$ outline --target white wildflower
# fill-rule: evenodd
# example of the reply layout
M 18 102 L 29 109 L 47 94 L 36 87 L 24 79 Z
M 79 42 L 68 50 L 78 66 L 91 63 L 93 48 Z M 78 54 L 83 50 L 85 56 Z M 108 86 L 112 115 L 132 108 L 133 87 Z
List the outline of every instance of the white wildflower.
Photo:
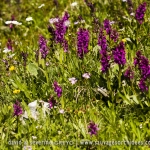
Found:
M 6 47 L 5 47 L 3 52 L 5 53 L 9 53 L 11 50 Z
M 64 114 L 64 109 L 60 109 L 59 112 L 59 113 Z
M 12 24 L 16 25 L 20 25 L 23 24 L 17 21 L 6 21 L 5 24 Z
M 29 110 L 30 108 L 31 117 L 35 119 L 36 120 L 37 120 L 37 116 L 38 114 L 36 110 L 37 106 L 37 100 L 34 101 L 28 104 Z M 25 111 L 23 115 L 21 115 L 25 118 L 28 118 L 28 113 Z
M 28 17 L 27 16 L 26 21 L 32 21 L 34 19 L 32 17 Z
M 135 13 L 130 13 L 131 16 L 135 16 Z
M 89 74 L 91 73 L 85 73 L 81 76 L 84 77 L 82 78 L 89 79 L 91 75 Z
M 49 62 L 45 62 L 47 63 L 44 65 L 49 66 L 50 65 Z
M 70 81 L 72 85 L 76 83 L 77 81 L 78 80 L 74 77 L 70 78 L 69 77 L 69 81 Z

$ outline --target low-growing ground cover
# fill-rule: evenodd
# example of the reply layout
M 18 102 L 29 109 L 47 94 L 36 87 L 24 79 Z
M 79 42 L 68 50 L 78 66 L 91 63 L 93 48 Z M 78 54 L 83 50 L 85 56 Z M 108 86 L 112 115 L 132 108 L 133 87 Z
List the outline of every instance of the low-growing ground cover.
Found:
M 150 2 L 147 0 L 134 1 L 128 0 L 79 0 L 75 1 L 69 0 L 33 0 L 29 1 L 13 0 L 3 0 L 0 4 L 0 99 L 0 143 L 1 141 L 0 149 L 9 150 L 13 149 L 18 150 L 22 149 L 27 150 L 31 149 L 44 150 L 50 149 L 59 150 L 78 150 L 83 149 L 88 150 L 92 149 L 105 150 L 109 149 L 116 150 L 129 149 L 134 150 L 149 149 L 150 143 L 150 132 L 149 128 L 150 110 L 150 30 Z

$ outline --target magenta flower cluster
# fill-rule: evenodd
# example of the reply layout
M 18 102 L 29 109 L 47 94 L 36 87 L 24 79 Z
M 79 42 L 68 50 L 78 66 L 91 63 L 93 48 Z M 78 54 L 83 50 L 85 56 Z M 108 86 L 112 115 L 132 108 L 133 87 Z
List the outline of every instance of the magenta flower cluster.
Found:
M 101 27 L 98 40 L 98 44 L 101 48 L 100 52 L 101 56 L 101 60 L 102 68 L 101 67 L 102 72 L 107 72 L 110 66 L 109 62 L 110 58 L 110 57 L 107 53 L 107 43 L 106 38 L 103 34 L 103 30 Z
M 99 130 L 98 125 L 91 121 L 89 124 L 88 129 L 88 130 L 91 136 L 92 135 L 96 135 L 98 131 Z
M 114 62 L 120 65 L 124 65 L 126 63 L 125 52 L 125 47 L 123 42 L 120 42 L 118 46 L 117 45 L 113 51 Z
M 65 26 L 65 22 L 69 19 L 69 15 L 66 11 L 65 14 L 62 19 L 59 19 L 59 21 L 55 23 L 55 29 L 56 27 L 55 34 L 55 41 L 58 43 L 63 43 L 64 39 L 64 36 L 68 28 L 69 27 Z
M 107 34 L 110 35 L 111 31 L 111 27 L 110 22 L 108 19 L 105 19 L 104 22 L 104 29 L 105 29 Z
M 88 48 L 89 40 L 89 31 L 85 29 L 81 28 L 80 28 L 77 34 L 77 46 L 78 52 L 77 50 L 78 56 L 78 57 L 82 59 L 84 55 L 85 54 L 89 52 Z
M 143 23 L 144 19 L 144 15 L 146 11 L 146 5 L 147 5 L 145 1 L 144 3 L 140 4 L 136 11 L 135 17 L 137 21 L 141 24 Z
M 23 112 L 23 111 L 20 105 L 20 102 L 16 101 L 17 102 L 13 105 L 14 109 L 14 116 L 18 116 L 22 114 Z
M 53 84 L 54 86 L 54 90 L 56 93 L 59 99 L 61 97 L 62 93 L 62 89 L 55 80 Z
M 104 27 L 104 29 L 105 29 L 107 34 L 109 35 L 112 40 L 114 40 L 115 43 L 117 40 L 119 35 L 117 31 L 113 29 L 112 29 L 110 21 L 107 19 L 105 19 L 103 23 Z
M 126 78 L 133 79 L 134 77 L 134 73 L 131 67 L 127 67 L 129 68 L 125 71 L 124 75 Z
M 8 39 L 7 44 L 7 48 L 10 50 L 12 50 L 12 43 L 11 39 Z
M 141 74 L 141 78 L 140 81 L 139 86 L 142 91 L 147 91 L 148 90 L 148 86 L 146 86 L 146 81 L 148 77 L 149 79 L 150 75 L 150 65 L 148 59 L 142 55 L 141 51 L 137 51 L 136 56 L 134 59 L 134 65 L 139 67 L 137 68 L 139 69 Z
M 50 97 L 49 102 L 49 108 L 53 108 L 56 104 L 56 99 L 55 101 L 53 97 Z
M 111 30 L 110 38 L 113 40 L 115 41 L 113 42 L 117 42 L 118 37 L 119 35 L 117 31 L 115 30 Z
M 41 35 L 39 38 L 39 46 L 41 54 L 41 57 L 44 59 L 46 59 L 47 53 L 48 55 L 48 50 L 47 43 L 46 39 Z

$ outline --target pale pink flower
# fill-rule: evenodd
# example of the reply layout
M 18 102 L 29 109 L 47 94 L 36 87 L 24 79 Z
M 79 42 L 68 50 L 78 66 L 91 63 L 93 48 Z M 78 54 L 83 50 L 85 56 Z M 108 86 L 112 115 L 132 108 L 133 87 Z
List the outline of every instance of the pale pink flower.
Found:
M 91 73 L 85 73 L 81 76 L 84 77 L 82 78 L 89 79 L 91 75 L 89 74 Z

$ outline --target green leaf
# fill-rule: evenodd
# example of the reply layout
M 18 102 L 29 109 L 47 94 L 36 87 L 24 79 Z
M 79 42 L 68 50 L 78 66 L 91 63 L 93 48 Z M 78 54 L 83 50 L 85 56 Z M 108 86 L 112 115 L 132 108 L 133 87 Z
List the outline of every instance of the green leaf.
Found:
M 33 63 L 31 63 L 27 65 L 27 69 L 31 75 L 37 76 L 38 72 L 37 73 L 38 67 Z

